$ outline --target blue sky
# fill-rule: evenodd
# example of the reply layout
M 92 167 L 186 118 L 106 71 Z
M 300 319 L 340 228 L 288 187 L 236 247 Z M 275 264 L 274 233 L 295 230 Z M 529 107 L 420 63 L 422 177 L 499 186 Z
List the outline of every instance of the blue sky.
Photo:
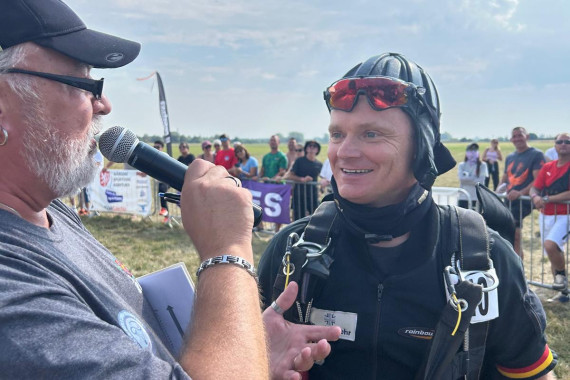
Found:
M 550 135 L 570 130 L 570 22 L 570 0 L 442 0 L 354 1 L 192 0 L 66 0 L 90 28 L 142 42 L 143 47 L 138 59 L 124 68 L 113 70 L 94 70 L 93 76 L 105 77 L 105 92 L 114 105 L 113 112 L 105 118 L 105 126 L 122 125 L 139 134 L 161 134 L 162 127 L 158 109 L 158 90 L 154 80 L 136 81 L 156 70 L 161 74 L 165 86 L 172 130 L 187 135 L 209 136 L 226 132 L 232 137 L 267 137 L 274 133 L 303 132 L 306 138 L 325 135 L 328 125 L 328 113 L 321 96 L 323 89 L 355 65 L 373 55 L 389 51 L 402 53 L 425 68 L 437 85 L 442 105 L 442 130 L 456 137 L 506 137 L 514 126 L 521 125 L 533 133 Z

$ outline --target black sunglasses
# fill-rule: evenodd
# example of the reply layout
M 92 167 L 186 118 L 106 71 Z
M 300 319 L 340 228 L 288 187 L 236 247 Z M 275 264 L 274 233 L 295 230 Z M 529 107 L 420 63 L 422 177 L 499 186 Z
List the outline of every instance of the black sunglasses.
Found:
M 563 144 L 570 145 L 570 140 L 557 140 L 556 139 L 555 144 L 559 145 Z
M 101 99 L 103 87 L 104 78 L 97 80 L 87 78 L 83 78 L 47 73 L 31 71 L 15 68 L 10 68 L 5 71 L 5 73 L 17 73 L 30 75 L 39 77 L 55 81 L 71 86 L 87 91 L 91 92 L 96 99 Z
M 303 152 L 303 149 L 297 149 L 294 151 L 299 152 Z

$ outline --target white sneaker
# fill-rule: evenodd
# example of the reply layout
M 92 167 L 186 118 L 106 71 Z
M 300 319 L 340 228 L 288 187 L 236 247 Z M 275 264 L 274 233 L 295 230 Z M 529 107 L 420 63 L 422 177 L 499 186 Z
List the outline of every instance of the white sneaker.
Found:
M 552 286 L 553 291 L 554 290 L 558 290 L 567 289 L 568 285 L 568 282 L 567 277 L 561 274 L 556 274 L 554 277 L 554 282 Z
M 566 303 L 570 301 L 570 298 L 568 294 L 567 293 L 559 292 L 556 296 L 547 300 L 549 302 L 557 302 Z

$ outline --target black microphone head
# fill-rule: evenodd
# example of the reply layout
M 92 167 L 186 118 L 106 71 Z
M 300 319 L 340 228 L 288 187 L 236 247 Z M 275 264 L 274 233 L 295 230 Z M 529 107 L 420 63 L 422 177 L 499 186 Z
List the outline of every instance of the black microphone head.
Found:
M 133 150 L 139 142 L 139 140 L 133 132 L 128 129 L 118 126 L 114 126 L 106 131 L 100 136 L 99 143 L 99 148 L 104 157 L 113 162 L 122 163 L 127 162 Z

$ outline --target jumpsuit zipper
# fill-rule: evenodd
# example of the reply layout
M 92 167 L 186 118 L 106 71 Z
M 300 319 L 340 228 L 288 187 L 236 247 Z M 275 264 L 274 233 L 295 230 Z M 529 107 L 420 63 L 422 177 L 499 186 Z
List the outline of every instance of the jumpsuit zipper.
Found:
M 372 379 L 377 379 L 378 363 L 378 353 L 379 347 L 378 349 L 379 335 L 380 326 L 381 306 L 381 301 L 384 288 L 383 283 L 379 283 L 377 287 L 377 299 L 376 318 L 375 325 L 374 344 L 374 348 L 373 355 L 372 359 L 374 364 L 372 373 L 373 375 Z

